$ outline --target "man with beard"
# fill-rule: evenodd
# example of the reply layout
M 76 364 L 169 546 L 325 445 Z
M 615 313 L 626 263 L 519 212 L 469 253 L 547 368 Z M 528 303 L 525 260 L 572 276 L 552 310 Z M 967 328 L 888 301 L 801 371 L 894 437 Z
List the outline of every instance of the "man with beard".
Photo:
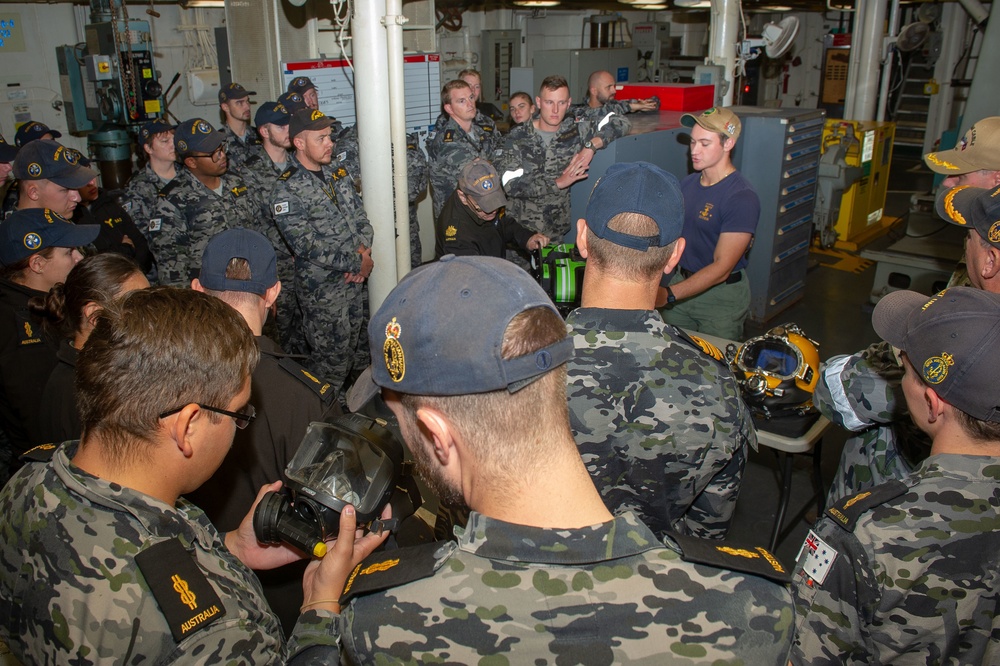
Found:
M 186 288 L 198 274 L 202 252 L 209 239 L 224 229 L 252 225 L 259 231 L 260 206 L 240 177 L 228 172 L 228 162 L 224 135 L 203 119 L 196 118 L 182 123 L 177 127 L 174 137 L 176 153 L 183 165 L 176 176 L 159 194 L 156 208 L 146 230 L 147 239 L 156 259 L 160 284 Z
M 248 91 L 240 83 L 231 83 L 222 88 L 218 94 L 221 109 L 225 121 L 222 130 L 225 136 L 226 145 L 231 167 L 235 169 L 241 166 L 251 155 L 259 153 L 261 149 L 261 140 L 250 123 L 251 113 L 249 96 L 257 93 Z
M 544 292 L 525 271 L 500 258 L 448 256 L 410 272 L 388 296 L 367 329 L 373 364 L 350 393 L 349 406 L 357 408 L 378 391 L 393 412 L 421 474 L 444 501 L 465 503 L 472 511 L 468 527 L 458 534 L 458 542 L 432 543 L 369 556 L 349 575 L 342 600 L 314 606 L 322 613 L 340 613 L 339 646 L 354 663 L 421 660 L 426 655 L 445 655 L 452 663 L 628 663 L 641 659 L 653 663 L 723 663 L 784 664 L 789 644 L 790 596 L 782 586 L 763 578 L 718 567 L 752 564 L 759 573 L 779 577 L 773 555 L 747 550 L 753 557 L 733 555 L 741 549 L 714 549 L 698 538 L 677 536 L 664 546 L 631 512 L 614 518 L 604 505 L 584 467 L 568 425 L 565 364 L 574 351 L 563 321 Z M 690 559 L 699 546 L 706 557 L 693 564 Z
M 340 162 L 334 160 L 331 130 L 334 121 L 319 111 L 303 109 L 293 115 L 288 128 L 296 153 L 289 158 L 289 167 L 279 176 L 269 197 L 273 219 L 294 257 L 295 286 L 302 312 L 304 334 L 309 356 L 306 366 L 329 381 L 339 392 L 355 369 L 359 372 L 367 362 L 366 338 L 363 333 L 367 303 L 366 281 L 374 266 L 371 256 L 373 232 L 349 172 Z
M 656 110 L 659 106 L 659 101 L 655 98 L 624 100 L 616 100 L 616 81 L 609 71 L 600 70 L 592 73 L 589 78 L 585 106 L 591 109 L 602 110 L 613 110 L 618 113 L 623 114 L 634 112 Z

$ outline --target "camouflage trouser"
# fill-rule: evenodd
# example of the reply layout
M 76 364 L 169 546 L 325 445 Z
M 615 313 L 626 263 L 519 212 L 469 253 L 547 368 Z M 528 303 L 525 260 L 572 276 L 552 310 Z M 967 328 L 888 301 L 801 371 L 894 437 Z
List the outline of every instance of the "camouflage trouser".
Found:
M 743 341 L 743 324 L 749 312 L 750 298 L 749 281 L 744 270 L 742 279 L 734 284 L 719 284 L 693 297 L 679 301 L 662 309 L 663 318 L 666 322 L 689 331 L 695 331 L 735 341 Z M 684 279 L 678 270 L 671 280 L 671 286 Z
M 409 207 L 410 254 L 411 260 L 411 269 L 421 265 L 422 261 L 422 249 L 419 231 L 419 222 L 417 216 L 417 203 L 411 203 Z
M 305 365 L 322 379 L 331 383 L 338 391 L 342 391 L 352 375 L 356 375 L 370 364 L 367 339 L 367 288 L 365 284 L 348 284 L 343 281 L 343 274 L 324 271 L 317 266 L 317 270 L 297 271 L 296 288 L 303 319 L 302 327 L 309 357 Z
M 294 259 L 289 254 L 278 251 L 277 256 L 277 275 L 282 284 L 282 290 L 277 302 L 277 313 L 274 319 L 277 338 L 284 352 L 292 354 L 307 354 L 307 348 L 303 329 L 301 308 L 298 300 L 295 279 Z

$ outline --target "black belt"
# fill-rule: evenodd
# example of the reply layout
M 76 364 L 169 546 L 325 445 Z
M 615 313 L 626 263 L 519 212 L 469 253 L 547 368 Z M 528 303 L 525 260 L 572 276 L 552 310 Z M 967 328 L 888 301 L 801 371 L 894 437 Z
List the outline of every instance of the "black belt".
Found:
M 738 283 L 742 280 L 743 272 L 740 270 L 731 273 L 725 281 L 725 284 L 730 285 Z M 685 278 L 689 278 L 693 273 L 683 268 L 678 268 L 680 274 Z

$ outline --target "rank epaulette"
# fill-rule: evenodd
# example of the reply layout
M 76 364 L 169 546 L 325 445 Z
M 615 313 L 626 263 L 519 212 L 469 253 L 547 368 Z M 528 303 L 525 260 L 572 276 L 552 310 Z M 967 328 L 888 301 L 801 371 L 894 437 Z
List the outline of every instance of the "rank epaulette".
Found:
M 690 334 L 678 327 L 673 327 L 678 337 L 692 345 L 706 355 L 724 364 L 726 363 L 725 357 L 723 353 L 718 347 L 704 339 Z
M 872 488 L 842 499 L 827 509 L 825 513 L 839 526 L 848 531 L 853 531 L 859 518 L 873 508 L 892 500 L 908 492 L 908 485 L 898 480 L 891 480 Z
M 289 166 L 276 180 L 282 181 L 286 181 L 297 171 L 297 167 Z
M 179 643 L 189 636 L 205 628 L 226 615 L 227 611 L 218 594 L 199 567 L 193 555 L 186 550 L 177 537 L 149 546 L 135 556 L 135 560 L 169 627 L 175 641 Z
M 46 462 L 50 460 L 54 454 L 55 450 L 58 448 L 57 444 L 50 443 L 38 445 L 28 450 L 19 456 L 19 460 L 23 462 Z
M 677 544 L 681 551 L 682 560 L 755 575 L 784 584 L 791 583 L 790 570 L 779 561 L 776 556 L 762 546 L 737 544 L 729 540 L 721 540 L 701 538 L 669 532 L 667 536 Z
M 321 399 L 325 404 L 329 404 L 336 396 L 336 389 L 328 382 L 322 381 L 309 372 L 292 358 L 286 357 L 278 359 L 278 363 L 281 368 L 305 385 Z
M 349 576 L 340 600 L 342 606 L 359 596 L 388 589 L 429 577 L 438 569 L 457 547 L 456 542 L 433 542 L 395 550 L 375 552 L 356 566 Z

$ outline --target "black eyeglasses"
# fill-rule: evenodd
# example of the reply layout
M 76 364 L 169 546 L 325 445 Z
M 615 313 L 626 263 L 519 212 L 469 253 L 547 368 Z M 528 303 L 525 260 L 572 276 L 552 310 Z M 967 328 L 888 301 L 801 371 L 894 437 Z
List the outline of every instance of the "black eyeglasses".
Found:
M 211 158 L 213 162 L 217 162 L 221 161 L 223 155 L 228 152 L 228 146 L 225 144 L 221 144 L 216 150 L 209 154 L 189 154 L 188 157 L 201 158 Z
M 257 417 L 253 405 L 248 403 L 246 407 L 249 412 L 245 413 L 234 412 L 205 405 L 195 402 L 201 409 L 231 417 L 235 420 L 236 428 L 244 429 Z M 175 414 L 183 410 L 186 405 L 161 413 L 158 418 L 162 419 Z

